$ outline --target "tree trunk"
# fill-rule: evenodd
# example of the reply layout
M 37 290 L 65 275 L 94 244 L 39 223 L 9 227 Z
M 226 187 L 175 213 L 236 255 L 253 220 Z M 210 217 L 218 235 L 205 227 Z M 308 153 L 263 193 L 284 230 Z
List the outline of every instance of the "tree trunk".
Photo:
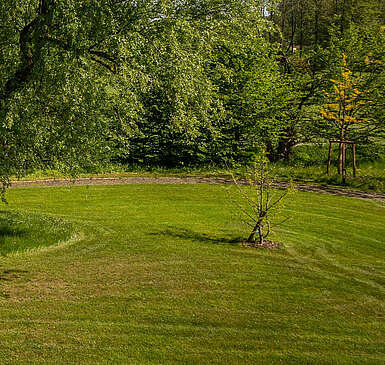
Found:
M 281 10 L 281 26 L 282 40 L 281 44 L 282 48 L 283 51 L 284 47 L 285 33 L 286 19 L 286 0 L 284 0 L 282 1 Z
M 315 18 L 314 25 L 315 23 L 314 32 L 314 47 L 317 47 L 319 42 L 319 19 L 320 13 L 319 8 L 320 7 L 316 6 L 315 14 Z
M 267 156 L 270 162 L 275 162 L 279 160 L 279 158 L 277 154 L 277 150 L 276 152 L 273 145 L 271 142 L 272 141 L 267 141 L 265 145 Z
M 259 226 L 259 222 L 258 221 L 252 231 L 247 240 L 248 243 L 255 243 L 255 235 L 258 230 Z
M 344 143 L 342 147 L 342 181 L 344 185 L 346 182 L 346 144 Z
M 341 142 L 339 144 L 339 149 L 338 168 L 338 174 L 341 175 L 343 174 L 343 170 L 344 166 L 343 160 L 345 144 Z M 345 136 L 345 132 L 342 128 L 340 134 L 340 141 L 344 141 Z
M 300 53 L 301 57 L 303 53 L 304 39 L 303 41 L 304 35 L 304 29 L 303 12 L 304 12 L 301 4 L 300 15 L 300 40 L 299 38 Z
M 4 88 L 0 92 L 0 101 L 6 102 L 9 97 L 15 92 L 23 88 L 29 81 L 34 69 L 35 65 L 39 61 L 41 52 L 44 45 L 43 39 L 46 31 L 45 28 L 45 18 L 47 18 L 53 6 L 52 0 L 40 0 L 39 8 L 36 11 L 36 17 L 20 31 L 19 39 L 20 55 L 20 65 L 12 77 L 6 81 Z
M 252 231 L 247 240 L 248 243 L 254 243 L 256 242 L 256 238 L 255 237 L 258 232 L 259 244 L 261 244 L 263 243 L 263 237 L 261 223 L 259 220 L 254 227 Z
M 294 12 L 292 12 L 291 17 L 291 37 L 290 42 L 291 52 L 294 53 L 294 46 L 296 25 L 295 23 Z
M 258 231 L 259 239 L 259 245 L 263 245 L 264 241 L 263 230 L 262 232 L 262 227 L 260 226 Z
M 340 28 L 341 34 L 344 34 L 345 26 L 345 14 L 346 2 L 347 1 L 343 0 L 342 7 L 342 11 L 340 19 Z
M 327 168 L 326 172 L 328 176 L 330 172 L 331 161 L 332 151 L 332 143 L 333 142 L 329 141 L 329 146 L 328 157 Z

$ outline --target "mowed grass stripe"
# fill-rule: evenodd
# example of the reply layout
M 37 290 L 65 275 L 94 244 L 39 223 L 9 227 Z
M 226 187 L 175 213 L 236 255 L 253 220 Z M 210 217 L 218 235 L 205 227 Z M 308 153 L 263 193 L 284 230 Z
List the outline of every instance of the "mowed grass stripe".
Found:
M 3 259 L 2 297 L 0 311 L 1 325 L 0 363 L 52 363 L 207 364 L 383 364 L 385 344 L 385 296 L 381 279 L 385 265 L 385 205 L 377 203 L 322 194 L 297 193 L 282 212 L 293 217 L 276 231 L 272 238 L 285 244 L 285 248 L 273 251 L 247 249 L 234 243 L 248 235 L 229 210 L 228 194 L 221 186 L 203 185 L 129 185 L 11 190 L 8 197 L 12 209 L 54 216 L 71 223 L 83 236 L 78 242 L 55 250 L 42 250 L 41 254 L 9 256 Z

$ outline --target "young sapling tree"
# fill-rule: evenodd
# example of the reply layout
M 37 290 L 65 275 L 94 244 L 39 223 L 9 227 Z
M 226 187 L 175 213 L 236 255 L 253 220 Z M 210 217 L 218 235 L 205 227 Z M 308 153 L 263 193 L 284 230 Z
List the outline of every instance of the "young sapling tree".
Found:
M 369 121 L 364 117 L 363 108 L 372 102 L 367 97 L 367 91 L 359 90 L 362 77 L 354 75 L 353 71 L 348 66 L 347 61 L 347 57 L 343 52 L 342 57 L 342 69 L 339 79 L 331 79 L 333 86 L 332 92 L 323 91 L 328 101 L 321 110 L 322 117 L 330 121 L 338 131 L 339 137 L 339 147 L 338 170 L 338 174 L 343 176 L 345 181 L 346 169 L 346 143 L 352 143 L 346 140 L 347 134 L 351 128 L 360 124 L 364 124 Z
M 238 194 L 237 198 L 234 194 L 231 194 L 231 199 L 242 221 L 252 229 L 246 241 L 247 245 L 255 247 L 275 247 L 279 245 L 266 240 L 271 232 L 272 226 L 280 225 L 289 219 L 289 217 L 281 218 L 281 209 L 285 200 L 293 190 L 291 187 L 283 189 L 279 189 L 272 175 L 268 160 L 264 154 L 257 159 L 252 171 L 248 175 L 245 180 L 238 180 L 232 175 L 233 181 L 236 187 Z

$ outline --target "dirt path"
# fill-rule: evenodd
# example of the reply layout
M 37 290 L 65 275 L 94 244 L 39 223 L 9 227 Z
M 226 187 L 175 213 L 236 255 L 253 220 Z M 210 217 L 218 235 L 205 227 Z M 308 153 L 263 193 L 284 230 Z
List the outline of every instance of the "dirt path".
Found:
M 96 185 L 114 185 L 137 184 L 232 184 L 232 180 L 225 178 L 217 178 L 177 177 L 125 177 L 119 178 L 114 177 L 110 178 L 80 178 L 75 181 L 63 179 L 48 179 L 44 180 L 16 181 L 12 182 L 11 188 L 53 187 L 58 186 L 73 186 Z M 363 192 L 356 190 L 351 190 L 337 187 L 301 184 L 296 184 L 296 188 L 301 191 L 320 193 L 330 194 L 351 197 L 385 202 L 385 194 Z M 283 188 L 289 185 L 285 182 L 281 182 L 276 185 Z

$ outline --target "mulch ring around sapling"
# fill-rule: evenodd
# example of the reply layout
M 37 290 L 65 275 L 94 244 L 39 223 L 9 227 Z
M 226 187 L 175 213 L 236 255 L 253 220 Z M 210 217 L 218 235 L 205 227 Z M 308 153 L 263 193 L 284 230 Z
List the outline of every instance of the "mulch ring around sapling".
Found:
M 278 249 L 284 246 L 282 245 L 284 244 L 277 242 L 269 241 L 265 240 L 262 244 L 260 244 L 257 242 L 252 242 L 242 241 L 241 244 L 242 247 L 259 248 L 267 249 L 271 250 Z

